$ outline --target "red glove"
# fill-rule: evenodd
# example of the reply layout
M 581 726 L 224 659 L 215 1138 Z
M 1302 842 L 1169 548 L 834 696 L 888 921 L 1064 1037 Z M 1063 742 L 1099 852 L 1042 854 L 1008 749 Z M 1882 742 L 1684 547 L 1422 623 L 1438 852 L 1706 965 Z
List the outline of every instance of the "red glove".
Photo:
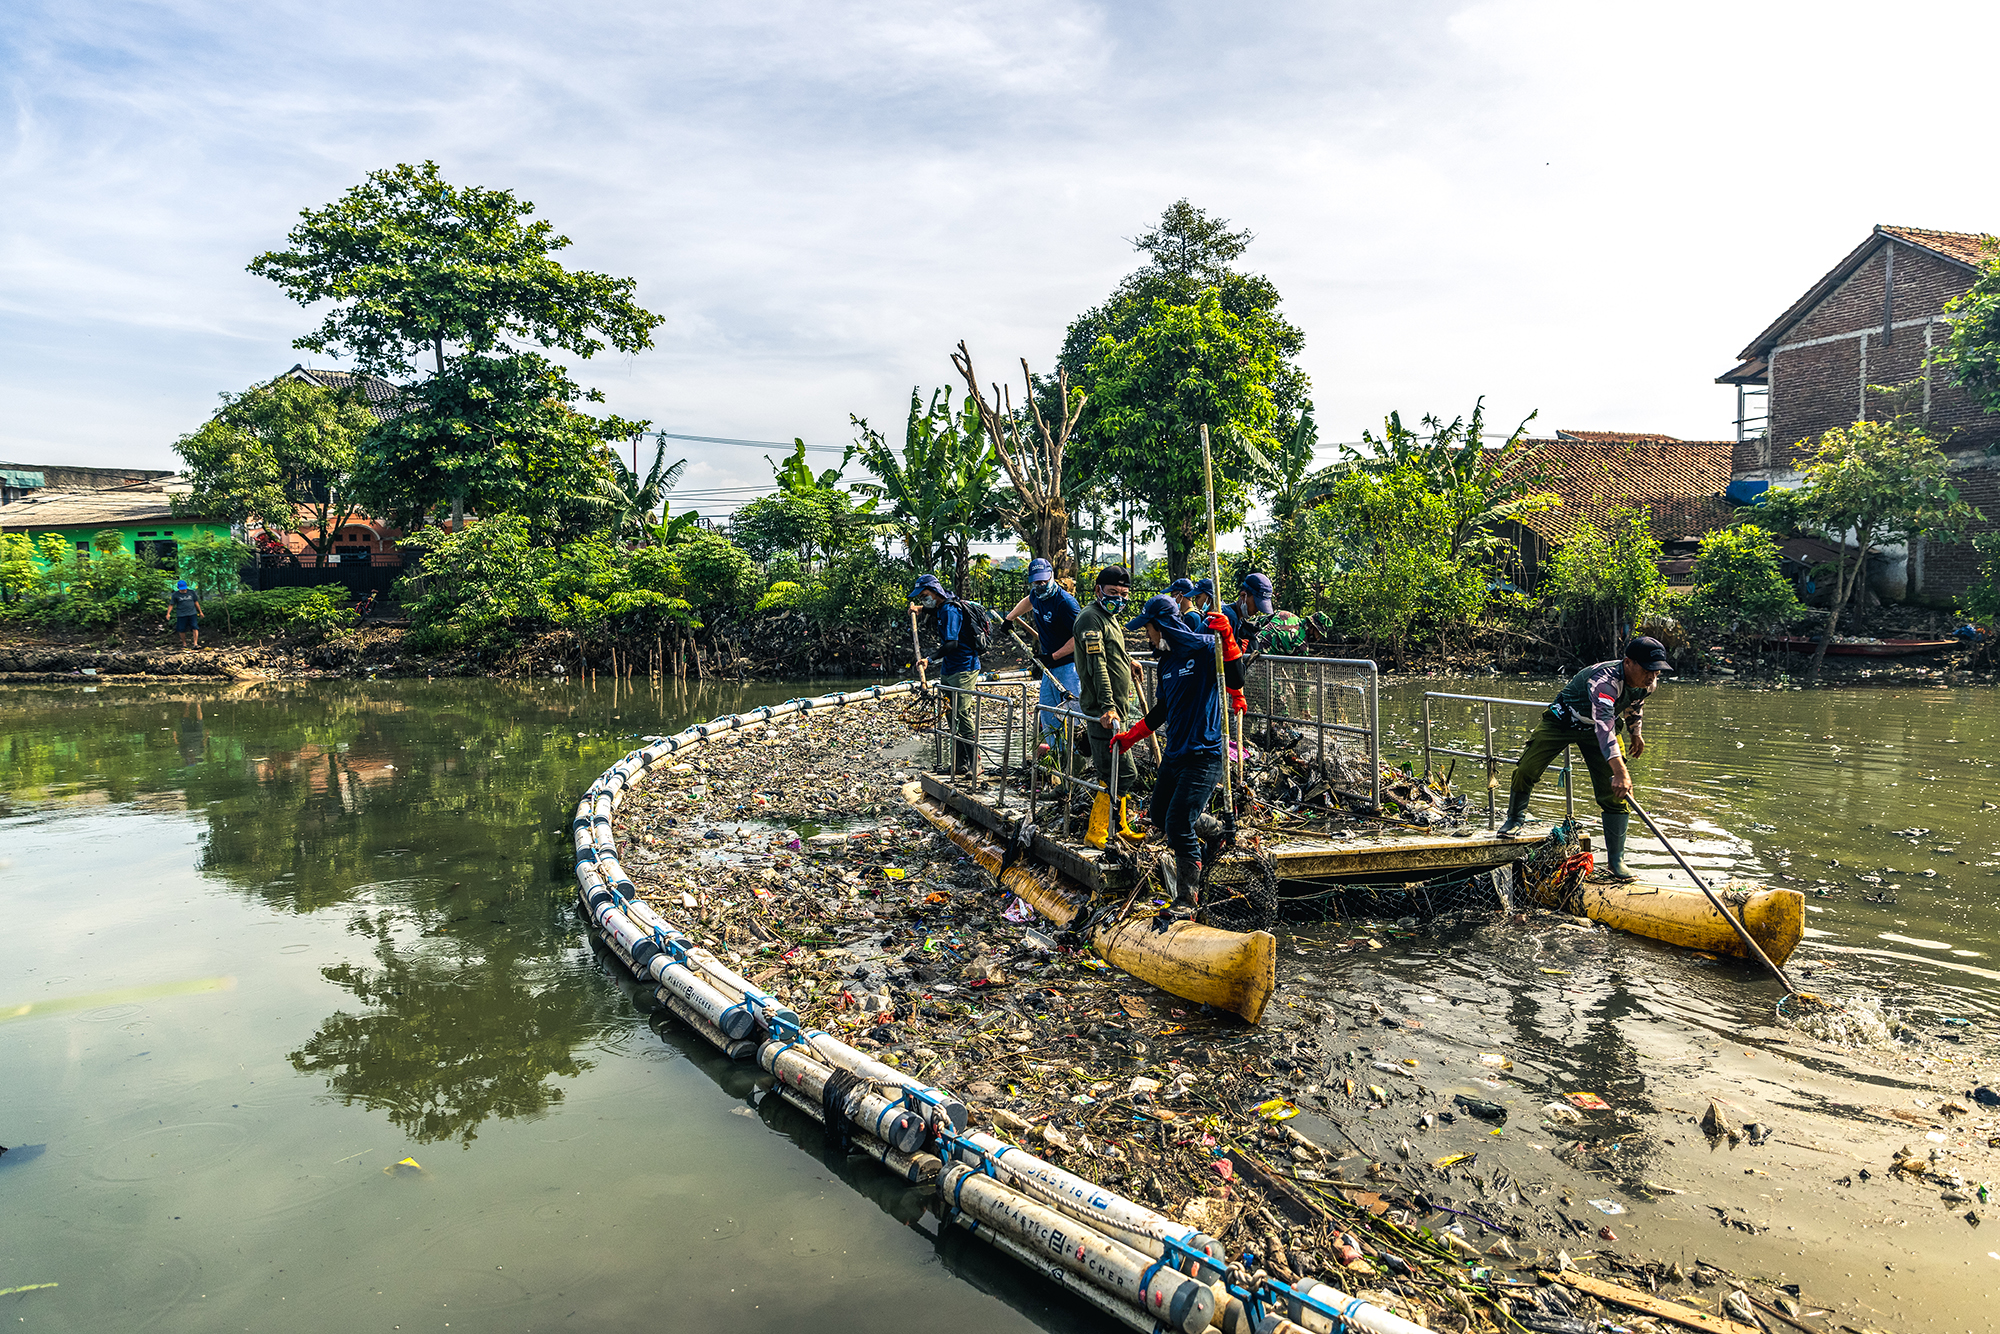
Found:
M 1117 753 L 1123 754 L 1152 734 L 1152 728 L 1142 719 L 1131 728 L 1111 738 L 1111 745 Z
M 1224 662 L 1236 661 L 1241 656 L 1241 649 L 1231 628 L 1228 618 L 1221 611 L 1209 612 L 1207 622 L 1210 632 L 1219 636 L 1222 642 Z
M 1227 692 L 1230 710 L 1240 714 L 1247 713 L 1247 702 L 1243 690 L 1236 688 L 1229 688 Z

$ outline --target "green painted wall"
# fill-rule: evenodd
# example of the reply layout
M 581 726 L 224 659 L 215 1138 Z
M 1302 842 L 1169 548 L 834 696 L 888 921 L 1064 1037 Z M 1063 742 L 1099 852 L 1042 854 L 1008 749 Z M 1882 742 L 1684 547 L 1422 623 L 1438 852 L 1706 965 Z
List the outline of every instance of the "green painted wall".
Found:
M 206 533 L 227 536 L 231 530 L 229 524 L 202 520 L 168 519 L 139 524 L 58 526 L 28 530 L 26 535 L 38 542 L 44 533 L 59 535 L 72 547 L 85 542 L 95 551 L 98 534 L 105 531 L 118 532 L 122 549 L 129 553 L 137 552 L 137 543 L 159 541 L 182 541 Z

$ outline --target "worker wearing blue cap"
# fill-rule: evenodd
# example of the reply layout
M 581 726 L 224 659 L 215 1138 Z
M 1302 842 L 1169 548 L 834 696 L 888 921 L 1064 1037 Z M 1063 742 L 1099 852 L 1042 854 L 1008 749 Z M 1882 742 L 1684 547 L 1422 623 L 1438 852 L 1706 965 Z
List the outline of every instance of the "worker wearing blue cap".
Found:
M 1035 660 L 1043 668 L 1038 705 L 1044 754 L 1063 731 L 1063 721 L 1056 709 L 1076 707 L 1081 694 L 1075 659 L 1074 624 L 1082 609 L 1076 598 L 1056 581 L 1054 566 L 1045 557 L 1032 560 L 1028 572 L 1028 592 L 1010 611 L 1005 619 L 1031 621 L 1041 649 Z
M 1174 911 L 1192 911 L 1197 905 L 1196 891 L 1202 878 L 1202 844 L 1194 826 L 1225 773 L 1223 688 L 1226 684 L 1231 707 L 1241 709 L 1241 660 L 1226 624 L 1217 632 L 1201 633 L 1191 628 L 1172 598 L 1156 594 L 1127 625 L 1128 632 L 1143 629 L 1159 660 L 1159 684 L 1155 702 L 1145 718 L 1111 740 L 1121 754 L 1159 729 L 1166 739 L 1148 814 L 1149 821 L 1164 837 L 1173 856 Z M 1224 649 L 1224 681 L 1217 681 L 1214 653 L 1219 639 Z
M 926 574 L 917 581 L 910 594 L 910 602 L 921 618 L 927 620 L 938 640 L 937 659 L 945 686 L 950 687 L 951 726 L 954 739 L 953 771 L 972 771 L 977 741 L 971 695 L 965 693 L 974 687 L 979 670 L 978 631 L 973 618 L 980 614 L 949 592 L 935 575 Z M 933 659 L 925 657 L 921 664 L 927 668 Z
M 186 579 L 177 580 L 169 598 L 174 629 L 183 648 L 188 647 L 191 635 L 194 648 L 199 648 L 199 621 L 204 616 L 198 592 L 192 588 Z

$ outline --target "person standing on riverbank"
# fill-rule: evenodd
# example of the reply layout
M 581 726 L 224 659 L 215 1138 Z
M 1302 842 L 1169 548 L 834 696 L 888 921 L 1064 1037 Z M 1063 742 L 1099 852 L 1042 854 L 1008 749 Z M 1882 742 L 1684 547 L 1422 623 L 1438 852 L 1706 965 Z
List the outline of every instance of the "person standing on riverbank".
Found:
M 192 647 L 199 648 L 199 621 L 204 615 L 198 592 L 192 588 L 186 580 L 178 580 L 170 594 L 170 614 L 182 648 L 187 648 L 192 635 Z
M 1665 649 L 1657 639 L 1641 636 L 1630 640 L 1621 659 L 1597 663 L 1577 673 L 1556 697 L 1530 736 L 1513 773 L 1506 821 L 1497 832 L 1502 837 L 1523 837 L 1530 794 L 1551 763 L 1575 744 L 1585 759 L 1603 822 L 1606 864 L 1589 878 L 1601 882 L 1627 882 L 1634 878 L 1624 870 L 1624 854 L 1631 813 L 1626 801 L 1634 791 L 1618 733 L 1621 727 L 1629 737 L 1631 757 L 1638 758 L 1647 748 L 1641 733 L 1644 702 L 1663 672 L 1674 671 Z
M 1073 595 L 1055 582 L 1053 565 L 1039 556 L 1031 562 L 1028 573 L 1028 592 L 1008 614 L 1006 620 L 1031 620 L 1041 649 L 1037 661 L 1043 669 L 1039 699 L 1043 753 L 1067 730 L 1058 711 L 1081 699 L 1075 655 L 1074 623 L 1082 609 Z
M 1192 631 L 1173 600 L 1161 594 L 1149 600 L 1139 616 L 1126 624 L 1127 631 L 1143 628 L 1160 661 L 1158 695 L 1146 717 L 1112 739 L 1112 746 L 1123 755 L 1157 729 L 1165 731 L 1166 743 L 1148 813 L 1149 824 L 1163 835 L 1173 858 L 1174 912 L 1194 911 L 1202 872 L 1202 844 L 1195 825 L 1225 774 L 1223 685 L 1227 683 L 1230 705 L 1241 710 L 1241 659 L 1226 620 L 1218 614 L 1211 617 L 1211 634 Z M 1224 680 L 1218 680 L 1215 664 L 1217 642 L 1222 643 L 1225 666 Z
M 1081 710 L 1092 719 L 1085 727 L 1095 781 L 1109 785 L 1114 761 L 1118 764 L 1118 785 L 1121 792 L 1130 792 L 1136 780 L 1136 763 L 1130 755 L 1114 751 L 1111 738 L 1137 715 L 1137 669 L 1126 646 L 1122 616 L 1130 591 L 1131 576 L 1123 566 L 1106 566 L 1096 577 L 1093 598 L 1078 614 L 1072 628 L 1076 652 Z
M 937 658 L 943 684 L 950 688 L 951 729 L 954 740 L 953 772 L 973 772 L 977 740 L 972 697 L 965 693 L 974 687 L 980 667 L 978 630 L 973 619 L 980 614 L 947 591 L 935 575 L 922 575 L 909 596 L 913 607 L 929 622 L 938 639 Z M 927 669 L 934 659 L 926 657 L 921 663 Z

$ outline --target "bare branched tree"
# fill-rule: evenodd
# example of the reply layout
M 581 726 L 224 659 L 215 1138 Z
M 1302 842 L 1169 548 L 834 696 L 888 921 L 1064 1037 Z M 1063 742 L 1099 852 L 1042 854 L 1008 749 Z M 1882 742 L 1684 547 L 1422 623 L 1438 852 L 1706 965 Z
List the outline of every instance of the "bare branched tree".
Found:
M 1072 400 L 1065 370 L 1057 370 L 1059 426 L 1052 431 L 1037 402 L 1034 378 L 1024 357 L 1021 361 L 1025 387 L 1025 409 L 1014 409 L 1009 390 L 995 381 L 991 401 L 982 390 L 967 346 L 962 340 L 951 360 L 967 387 L 995 452 L 1013 487 L 1013 497 L 997 507 L 1034 555 L 1052 562 L 1059 578 L 1072 574 L 1068 538 L 1068 515 L 1063 490 L 1064 453 L 1087 398 L 1081 391 Z

